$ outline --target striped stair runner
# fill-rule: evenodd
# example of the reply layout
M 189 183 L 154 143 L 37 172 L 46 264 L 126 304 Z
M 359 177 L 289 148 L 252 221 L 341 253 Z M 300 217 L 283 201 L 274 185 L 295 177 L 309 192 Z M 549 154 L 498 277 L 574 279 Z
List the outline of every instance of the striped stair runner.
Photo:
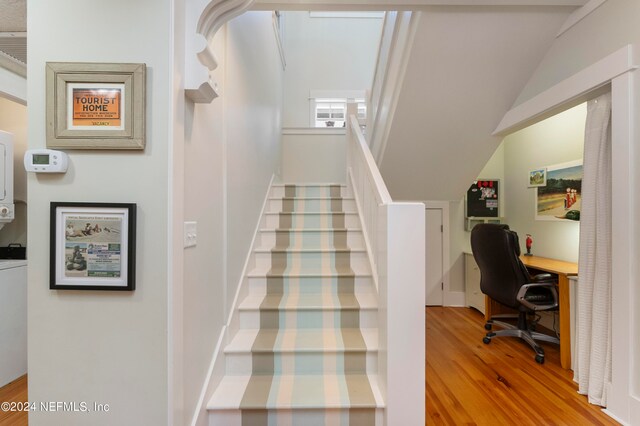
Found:
M 248 295 L 239 305 L 240 329 L 225 349 L 226 374 L 208 404 L 210 425 L 239 426 L 371 426 L 382 425 L 382 400 L 376 382 L 377 360 L 377 304 L 370 273 L 370 269 L 355 203 L 346 186 L 334 185 L 273 185 L 253 255 L 256 266 L 247 275 Z

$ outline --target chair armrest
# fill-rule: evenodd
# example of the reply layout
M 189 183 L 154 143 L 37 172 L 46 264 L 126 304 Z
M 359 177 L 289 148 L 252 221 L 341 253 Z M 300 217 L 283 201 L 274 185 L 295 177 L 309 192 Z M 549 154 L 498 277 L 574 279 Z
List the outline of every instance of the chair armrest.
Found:
M 531 277 L 533 283 L 550 283 L 552 282 L 556 284 L 557 280 L 554 275 L 553 275 L 549 273 L 540 273 L 542 274 L 538 274 Z
M 527 283 L 521 287 L 516 297 L 519 302 L 526 307 L 530 309 L 535 311 L 542 310 L 546 310 L 554 308 L 558 306 L 558 296 L 557 291 L 555 287 L 555 283 Z M 545 305 L 539 305 L 526 300 L 525 296 L 528 290 L 537 287 L 548 287 L 552 295 L 554 302 L 553 304 Z

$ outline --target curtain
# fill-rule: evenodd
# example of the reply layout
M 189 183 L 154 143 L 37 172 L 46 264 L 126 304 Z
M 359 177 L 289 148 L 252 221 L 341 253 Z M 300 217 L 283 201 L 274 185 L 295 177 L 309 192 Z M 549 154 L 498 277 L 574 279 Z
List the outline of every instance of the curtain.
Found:
M 611 354 L 612 350 L 611 331 L 611 208 L 611 191 L 612 187 L 611 166 L 611 94 L 608 93 L 588 102 L 586 123 L 583 167 L 584 175 L 582 183 L 581 196 L 582 201 L 580 223 L 579 267 L 577 291 L 576 342 L 575 347 L 577 351 L 574 380 L 578 383 L 579 393 L 588 395 L 589 403 L 606 406 L 611 380 Z

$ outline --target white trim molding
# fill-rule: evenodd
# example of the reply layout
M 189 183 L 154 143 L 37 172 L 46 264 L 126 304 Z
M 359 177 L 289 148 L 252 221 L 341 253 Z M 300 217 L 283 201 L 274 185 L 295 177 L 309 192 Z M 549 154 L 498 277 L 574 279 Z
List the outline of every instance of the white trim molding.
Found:
M 319 135 L 323 136 L 330 135 L 346 135 L 346 128 L 338 127 L 340 128 L 324 128 L 320 127 L 316 128 L 282 128 L 282 135 Z
M 279 53 L 283 70 L 287 69 L 286 68 L 286 61 L 284 48 L 282 39 L 281 34 L 281 28 L 279 18 L 279 12 L 273 11 L 272 14 L 272 22 L 275 38 Z
M 580 7 L 586 4 L 588 0 L 403 0 L 399 1 L 389 0 L 257 0 L 251 10 L 268 10 L 325 11 L 392 11 L 423 10 L 433 6 L 557 6 Z
M 27 105 L 27 85 L 26 78 L 7 69 L 0 66 L 0 96 L 23 105 Z
M 387 54 L 387 64 L 378 63 L 378 67 L 385 67 L 383 71 L 376 69 L 374 78 L 381 78 L 381 82 L 373 82 L 372 87 L 380 86 L 380 91 L 373 95 L 378 99 L 370 99 L 369 105 L 376 105 L 376 107 L 369 108 L 367 122 L 367 140 L 377 164 L 382 164 L 387 142 L 403 83 L 412 49 L 414 39 L 421 16 L 421 12 L 400 12 L 396 14 L 388 14 L 385 20 L 385 29 L 393 32 Z M 387 26 L 388 19 L 395 20 Z
M 555 38 L 560 37 L 560 36 L 583 19 L 607 1 L 608 0 L 591 0 L 583 6 L 571 13 L 561 28 Z
M 638 398 L 640 365 L 640 314 L 636 308 L 640 295 L 636 289 L 639 271 L 636 260 L 640 254 L 640 247 L 637 241 L 638 206 L 640 202 L 637 195 L 640 183 L 637 166 L 640 161 L 640 154 L 634 149 L 640 136 L 635 125 L 640 97 L 636 83 L 639 77 L 633 53 L 637 46 L 628 45 L 622 48 L 509 111 L 493 135 L 506 135 L 575 105 L 577 100 L 592 98 L 605 89 L 612 92 L 612 206 L 612 257 L 611 264 L 613 286 L 612 293 L 612 364 L 611 386 L 605 413 L 623 424 L 640 424 L 640 398 Z
M 529 100 L 524 102 L 508 111 L 493 133 L 493 136 L 504 136 L 529 126 L 586 101 L 598 94 L 593 91 L 604 87 L 603 91 L 608 91 L 608 86 L 613 79 L 627 72 L 637 68 L 633 56 L 633 45 L 626 45 L 599 61 L 548 89 Z
M 212 50 L 210 44 L 215 34 L 225 23 L 249 9 L 254 0 L 200 0 L 186 3 L 186 28 L 185 51 L 185 96 L 195 103 L 210 103 L 219 93 L 216 83 L 211 79 L 210 74 L 219 64 L 215 54 Z

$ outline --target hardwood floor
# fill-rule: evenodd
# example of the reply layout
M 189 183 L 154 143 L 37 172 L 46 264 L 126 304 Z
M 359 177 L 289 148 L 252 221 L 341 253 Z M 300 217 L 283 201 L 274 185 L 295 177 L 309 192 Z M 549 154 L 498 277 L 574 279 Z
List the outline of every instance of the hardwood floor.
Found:
M 28 399 L 27 376 L 25 375 L 0 388 L 0 402 L 26 402 Z M 0 410 L 0 426 L 28 426 L 28 413 L 25 411 L 20 412 Z
M 482 344 L 484 318 L 478 311 L 468 308 L 427 307 L 426 312 L 426 425 L 439 425 L 615 425 L 619 424 L 601 412 L 600 407 L 588 404 L 586 397 L 577 393 L 577 386 L 572 380 L 573 372 L 560 367 L 558 346 L 544 343 L 546 363 L 541 366 L 534 361 L 534 353 L 527 344 L 515 338 L 496 338 L 488 345 Z
M 478 311 L 467 308 L 452 308 L 430 307 L 426 309 L 426 368 L 425 401 L 427 425 L 516 425 L 520 426 L 533 425 L 617 425 L 617 423 L 601 412 L 599 407 L 587 403 L 587 397 L 577 394 L 577 387 L 572 380 L 573 372 L 560 368 L 558 346 L 544 343 L 546 360 L 544 365 L 535 364 L 533 351 L 525 343 L 513 338 L 496 338 L 488 345 L 482 344 L 484 318 Z M 24 376 L 0 389 L 0 401 L 27 401 L 27 376 Z M 20 413 L 0 411 L 0 426 L 27 426 L 27 412 Z

